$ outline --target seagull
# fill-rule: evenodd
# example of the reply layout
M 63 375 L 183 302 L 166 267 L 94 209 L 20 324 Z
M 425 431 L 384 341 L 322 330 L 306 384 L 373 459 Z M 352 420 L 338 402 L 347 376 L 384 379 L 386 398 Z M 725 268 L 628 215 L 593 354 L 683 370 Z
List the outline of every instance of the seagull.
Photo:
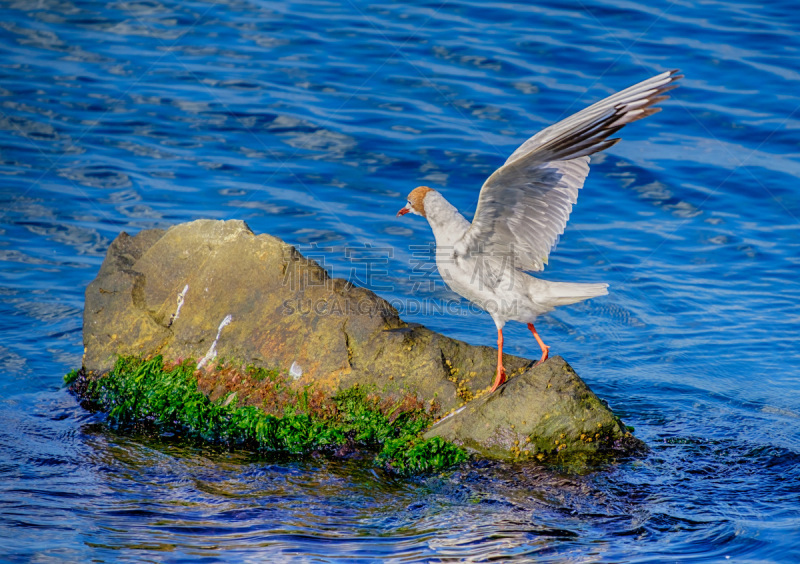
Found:
M 682 78 L 678 70 L 671 70 L 648 79 L 608 97 L 541 131 L 523 143 L 482 185 L 474 217 L 471 223 L 439 192 L 427 186 L 419 186 L 409 193 L 406 206 L 399 210 L 397 217 L 410 213 L 426 217 L 433 232 L 436 244 L 436 264 L 442 278 L 448 287 L 489 313 L 496 325 L 498 334 L 498 355 L 496 375 L 490 393 L 494 391 L 507 380 L 503 364 L 503 328 L 508 321 L 525 322 L 543 353 L 537 365 L 547 360 L 550 351 L 533 325 L 538 316 L 553 310 L 557 306 L 567 305 L 607 294 L 608 284 L 556 282 L 536 278 L 527 273 L 542 271 L 567 222 L 573 205 L 589 171 L 590 155 L 609 148 L 621 139 L 609 138 L 627 124 L 661 111 L 654 105 L 668 98 L 664 93 L 676 87 L 675 81 Z

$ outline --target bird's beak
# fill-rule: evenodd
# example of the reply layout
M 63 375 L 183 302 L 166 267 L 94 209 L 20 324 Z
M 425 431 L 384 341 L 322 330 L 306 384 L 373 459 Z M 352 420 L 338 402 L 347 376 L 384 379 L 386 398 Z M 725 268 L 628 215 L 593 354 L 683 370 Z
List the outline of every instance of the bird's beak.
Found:
M 397 212 L 396 217 L 399 217 L 408 213 L 411 211 L 409 206 L 407 205 L 401 209 Z

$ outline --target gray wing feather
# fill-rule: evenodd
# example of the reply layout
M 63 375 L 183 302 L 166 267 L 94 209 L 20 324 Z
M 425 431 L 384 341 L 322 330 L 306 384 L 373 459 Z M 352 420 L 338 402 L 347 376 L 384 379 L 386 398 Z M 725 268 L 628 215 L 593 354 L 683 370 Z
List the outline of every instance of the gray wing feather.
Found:
M 663 94 L 674 87 L 673 82 L 681 77 L 677 71 L 668 71 L 615 94 L 539 132 L 520 146 L 497 171 L 492 174 L 483 185 L 472 224 L 455 249 L 458 254 L 479 254 L 488 258 L 501 257 L 506 264 L 510 256 L 516 269 L 532 271 L 543 270 L 550 252 L 563 232 L 578 194 L 589 171 L 589 155 L 604 150 L 620 140 L 608 138 L 625 125 L 659 111 L 653 105 L 666 98 Z

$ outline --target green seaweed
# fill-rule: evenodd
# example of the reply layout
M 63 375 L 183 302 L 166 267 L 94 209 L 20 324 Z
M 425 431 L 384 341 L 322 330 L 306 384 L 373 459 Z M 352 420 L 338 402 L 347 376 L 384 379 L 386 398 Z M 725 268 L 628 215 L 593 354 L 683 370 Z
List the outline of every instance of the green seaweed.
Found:
M 437 471 L 466 460 L 467 454 L 461 448 L 440 438 L 424 439 L 420 434 L 431 424 L 431 417 L 420 408 L 406 407 L 401 403 L 388 407 L 356 385 L 322 401 L 310 398 L 308 386 L 297 393 L 283 406 L 283 416 L 272 415 L 253 405 L 240 405 L 235 392 L 213 402 L 197 387 L 196 366 L 192 361 L 167 366 L 160 355 L 150 359 L 120 357 L 107 375 L 94 379 L 84 377 L 82 382 L 77 372 L 66 375 L 76 392 L 90 403 L 90 407 L 107 413 L 107 420 L 112 426 L 123 429 L 148 430 L 177 434 L 186 438 L 235 447 L 253 448 L 258 450 L 302 454 L 323 450 L 334 452 L 342 447 L 356 447 L 377 452 L 375 462 L 393 471 L 404 474 Z M 244 373 L 258 381 L 269 380 L 277 387 L 284 388 L 281 373 L 248 366 Z
M 79 375 L 79 371 L 75 369 L 71 370 L 71 371 L 64 375 L 63 380 L 65 385 L 68 386 L 72 384 L 78 377 Z

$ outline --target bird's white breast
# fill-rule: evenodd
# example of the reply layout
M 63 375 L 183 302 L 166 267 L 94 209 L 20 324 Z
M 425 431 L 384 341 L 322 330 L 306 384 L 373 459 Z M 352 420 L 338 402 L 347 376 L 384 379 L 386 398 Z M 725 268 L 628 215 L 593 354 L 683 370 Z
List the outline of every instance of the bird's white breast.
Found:
M 513 268 L 513 261 L 499 260 L 478 251 L 465 254 L 463 245 L 458 245 L 470 227 L 470 223 L 440 193 L 432 191 L 425 198 L 425 211 L 436 241 L 436 264 L 442 278 L 449 288 L 491 314 L 500 327 L 505 321 L 512 319 L 529 322 L 534 320 L 536 316 L 551 308 L 534 303 L 530 296 L 531 285 L 545 283 Z
M 460 255 L 456 253 L 457 245 L 470 227 L 470 223 L 438 192 L 429 192 L 424 201 L 426 215 L 436 240 L 436 263 L 441 276 L 450 289 L 486 310 L 489 302 L 497 302 L 497 281 L 481 257 Z

